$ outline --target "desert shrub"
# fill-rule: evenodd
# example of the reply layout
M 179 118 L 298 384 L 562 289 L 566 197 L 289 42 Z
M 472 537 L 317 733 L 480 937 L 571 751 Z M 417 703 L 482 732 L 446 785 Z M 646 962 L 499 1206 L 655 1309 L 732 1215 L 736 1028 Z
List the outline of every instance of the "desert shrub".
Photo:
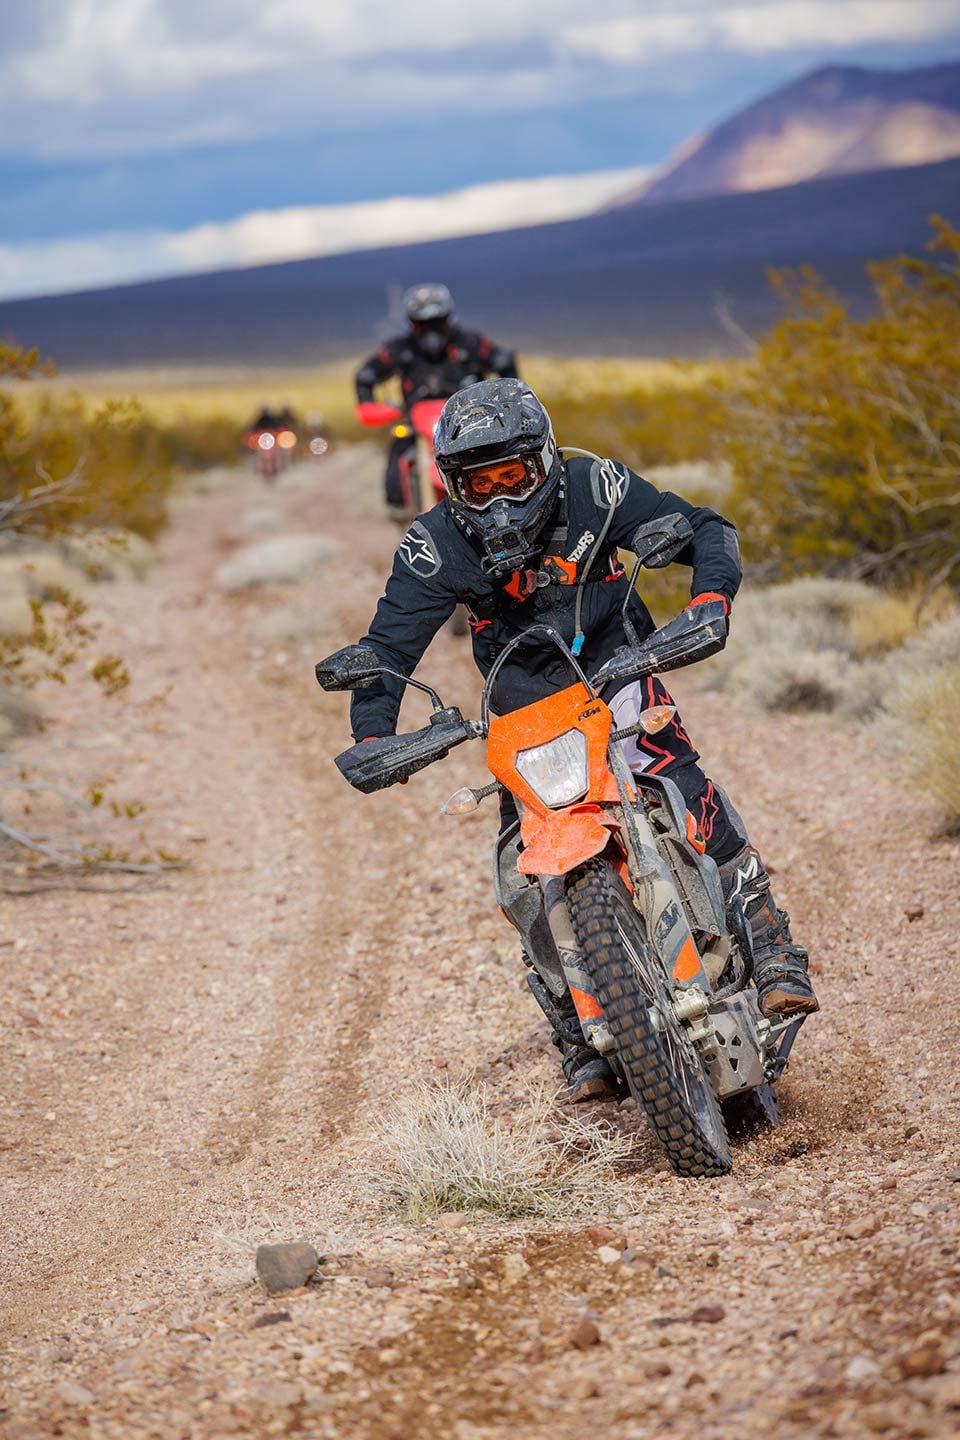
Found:
M 174 474 L 168 442 L 133 404 L 108 403 L 91 414 L 79 398 L 46 396 L 27 408 L 6 389 L 0 390 L 0 704 L 0 741 L 39 721 L 38 708 L 17 698 L 45 683 L 66 683 L 67 673 L 98 639 L 98 627 L 90 623 L 84 600 L 69 587 L 78 574 L 56 550 L 39 542 L 56 540 L 67 552 L 71 540 L 96 536 L 111 530 L 153 537 L 166 521 L 166 499 Z M 70 809 L 96 808 L 96 802 L 71 792 L 57 775 L 31 774 L 5 758 L 0 760 L 6 803 L 0 818 L 0 834 L 46 864 L 108 865 L 113 868 L 157 868 L 150 856 L 133 857 L 102 838 L 55 842 L 12 823 L 8 808 L 18 795 L 24 816 L 30 816 L 37 795 L 55 796 Z M 107 652 L 92 657 L 84 672 L 105 696 L 118 695 L 130 683 L 123 657 Z M 35 351 L 0 344 L 0 381 L 19 384 L 45 372 Z M 119 802 L 116 815 L 134 819 L 140 808 Z
M 381 1119 L 376 1144 L 377 1166 L 362 1177 L 379 1199 L 404 1208 L 414 1221 L 447 1210 L 484 1210 L 506 1218 L 530 1216 L 554 1217 L 598 1207 L 609 1188 L 612 1173 L 629 1155 L 630 1140 L 604 1126 L 586 1123 L 557 1110 L 545 1089 L 532 1090 L 517 1109 L 512 1125 L 492 1115 L 485 1087 L 447 1084 L 420 1087 Z
M 49 536 L 76 529 L 123 529 L 151 539 L 166 526 L 168 496 L 180 472 L 213 464 L 236 456 L 236 432 L 221 422 L 195 423 L 181 431 L 165 431 L 148 419 L 136 401 L 112 400 L 92 409 L 80 396 L 46 395 L 26 410 L 8 394 L 0 394 L 0 505 L 23 497 L 17 520 L 3 529 Z M 45 503 L 28 508 L 27 496 L 45 490 Z
M 703 461 L 719 454 L 726 415 L 725 390 L 726 371 L 717 366 L 675 362 L 641 368 L 609 362 L 550 364 L 541 360 L 529 367 L 530 379 L 550 413 L 559 442 L 580 447 L 627 461 L 634 468 L 645 472 L 653 467 Z
M 899 257 L 869 267 L 878 306 L 871 317 L 858 321 L 812 271 L 782 272 L 772 278 L 786 305 L 784 317 L 761 342 L 756 357 L 728 398 L 728 447 L 735 474 L 731 499 L 754 573 L 773 578 L 811 571 L 931 586 L 955 580 L 960 566 L 960 346 L 960 234 L 942 219 L 934 219 L 930 258 Z
M 951 663 L 937 670 L 910 677 L 909 683 L 901 683 L 894 691 L 889 703 L 888 717 L 882 731 L 890 748 L 899 755 L 902 766 L 944 810 L 946 832 L 960 835 L 960 660 Z
M 827 650 L 813 651 L 797 650 L 784 646 L 772 646 L 766 649 L 747 652 L 733 671 L 728 688 L 739 698 L 746 698 L 762 709 L 777 712 L 830 712 L 843 708 L 848 694 L 845 678 L 845 658 L 840 652 Z
M 916 594 L 896 595 L 882 592 L 862 581 L 804 577 L 776 586 L 748 587 L 734 606 L 730 641 L 722 654 L 708 663 L 704 672 L 712 686 L 764 709 L 784 711 L 840 711 L 853 718 L 865 719 L 882 711 L 905 673 L 924 676 L 946 660 L 960 659 L 960 617 L 947 593 L 936 597 L 933 612 L 944 617 L 929 624 L 930 608 L 919 609 Z

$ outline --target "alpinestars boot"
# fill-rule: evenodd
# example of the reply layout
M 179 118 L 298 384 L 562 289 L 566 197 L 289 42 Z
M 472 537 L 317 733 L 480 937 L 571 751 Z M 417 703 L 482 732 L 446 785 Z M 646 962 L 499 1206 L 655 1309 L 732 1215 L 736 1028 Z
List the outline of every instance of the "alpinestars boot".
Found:
M 770 879 L 756 850 L 748 842 L 738 854 L 718 867 L 726 903 L 739 894 L 752 932 L 754 951 L 754 980 L 758 993 L 761 1012 L 765 1015 L 784 1017 L 817 1011 L 819 1005 L 809 978 L 807 952 L 792 940 L 787 913 L 777 908 L 771 894 Z

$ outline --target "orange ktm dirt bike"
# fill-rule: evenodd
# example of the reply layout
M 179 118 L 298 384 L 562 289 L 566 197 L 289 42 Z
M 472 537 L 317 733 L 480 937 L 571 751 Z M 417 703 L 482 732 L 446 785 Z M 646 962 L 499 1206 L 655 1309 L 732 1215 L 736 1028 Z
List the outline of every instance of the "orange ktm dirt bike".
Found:
M 603 688 L 696 662 L 721 650 L 728 630 L 724 606 L 717 600 L 680 615 L 640 643 L 624 605 L 624 631 L 630 641 L 588 679 L 562 637 L 549 624 L 535 623 L 501 651 L 485 682 L 479 721 L 467 720 L 456 707 L 445 707 L 430 687 L 396 674 L 367 646 L 348 646 L 317 664 L 317 678 L 325 690 L 362 689 L 386 673 L 427 692 L 435 708 L 428 725 L 416 732 L 358 743 L 335 759 L 349 783 L 365 794 L 384 788 L 445 757 L 452 748 L 472 738 L 485 738 L 492 785 L 458 791 L 443 809 L 463 813 L 503 787 L 514 796 L 521 819 L 497 839 L 494 876 L 500 907 L 521 935 L 531 989 L 556 1029 L 565 1027 L 556 1002 L 570 989 L 583 1037 L 608 1060 L 642 1108 L 674 1171 L 687 1176 L 719 1176 L 732 1168 L 729 1134 L 780 1121 L 773 1085 L 785 1068 L 800 1022 L 762 1016 L 754 986 L 751 934 L 739 896 L 725 908 L 718 874 L 678 788 L 667 778 L 633 774 L 624 757 L 620 742 L 664 727 L 674 712 L 666 705 L 642 712 L 633 726 L 616 730 Z M 571 686 L 514 712 L 493 715 L 490 702 L 498 672 L 515 648 L 530 641 L 557 646 L 571 668 Z M 642 527 L 632 542 L 640 564 L 663 566 L 689 542 L 690 530 L 682 516 L 670 516 Z

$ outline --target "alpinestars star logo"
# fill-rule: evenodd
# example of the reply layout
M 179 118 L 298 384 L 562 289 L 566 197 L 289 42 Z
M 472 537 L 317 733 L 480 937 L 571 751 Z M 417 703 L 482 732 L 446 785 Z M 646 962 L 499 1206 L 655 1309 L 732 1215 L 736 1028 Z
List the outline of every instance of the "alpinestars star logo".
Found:
M 749 890 L 745 888 L 758 877 L 761 869 L 759 860 L 756 855 L 751 855 L 744 865 L 737 868 L 731 893 L 731 897 L 739 894 L 745 905 L 759 898 L 762 892 L 758 889 Z
M 606 510 L 621 503 L 628 488 L 629 477 L 625 469 L 606 459 L 600 465 L 594 464 L 591 470 L 591 484 L 595 503 Z
M 429 533 L 420 521 L 414 521 L 399 547 L 398 554 L 413 573 L 423 578 L 427 578 L 437 573 L 442 563 L 440 556 Z

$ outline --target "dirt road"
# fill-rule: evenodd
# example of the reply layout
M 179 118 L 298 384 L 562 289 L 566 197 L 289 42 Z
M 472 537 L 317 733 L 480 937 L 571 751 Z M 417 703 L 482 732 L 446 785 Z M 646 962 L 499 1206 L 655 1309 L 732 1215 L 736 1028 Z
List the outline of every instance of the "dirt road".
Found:
M 298 486 L 270 492 L 251 476 L 183 499 L 150 578 L 99 587 L 94 602 L 136 670 L 131 694 L 110 706 L 67 693 L 62 724 L 22 747 L 26 759 L 52 748 L 82 781 L 110 773 L 147 805 L 147 835 L 192 860 L 178 875 L 3 897 L 0 1000 L 0 1432 L 4 1437 L 302 1435 L 359 1437 L 618 1436 L 948 1436 L 960 1427 L 959 1157 L 957 1148 L 958 844 L 929 839 L 934 817 L 880 769 L 860 738 L 819 718 L 759 718 L 712 697 L 692 675 L 675 686 L 712 770 L 730 788 L 777 873 L 777 885 L 815 959 L 824 1012 L 808 1026 L 784 1089 L 788 1121 L 778 1133 L 738 1149 L 734 1175 L 709 1183 L 676 1180 L 642 1133 L 617 1206 L 565 1227 L 477 1220 L 455 1229 L 377 1213 L 362 1182 L 372 1115 L 421 1076 L 472 1073 L 493 1083 L 503 1111 L 521 1106 L 531 1080 L 554 1080 L 556 1064 L 488 889 L 492 812 L 461 823 L 435 818 L 438 805 L 457 785 L 482 778 L 481 754 L 468 746 L 403 789 L 364 799 L 347 790 L 328 758 L 347 741 L 345 700 L 316 689 L 310 660 L 361 632 L 396 537 L 376 513 L 376 459 L 364 451 L 291 476 Z M 329 532 L 338 548 L 307 583 L 226 595 L 212 575 L 252 525 Z M 253 1252 L 259 1241 L 307 1237 L 327 1254 L 323 1283 L 270 1302 L 253 1281 Z M 462 642 L 441 636 L 425 667 L 452 699 L 469 706 L 476 687 Z M 601 1263 L 596 1225 L 630 1248 L 629 1263 Z M 579 1350 L 570 1340 L 584 1314 L 596 1318 L 600 1343 Z

